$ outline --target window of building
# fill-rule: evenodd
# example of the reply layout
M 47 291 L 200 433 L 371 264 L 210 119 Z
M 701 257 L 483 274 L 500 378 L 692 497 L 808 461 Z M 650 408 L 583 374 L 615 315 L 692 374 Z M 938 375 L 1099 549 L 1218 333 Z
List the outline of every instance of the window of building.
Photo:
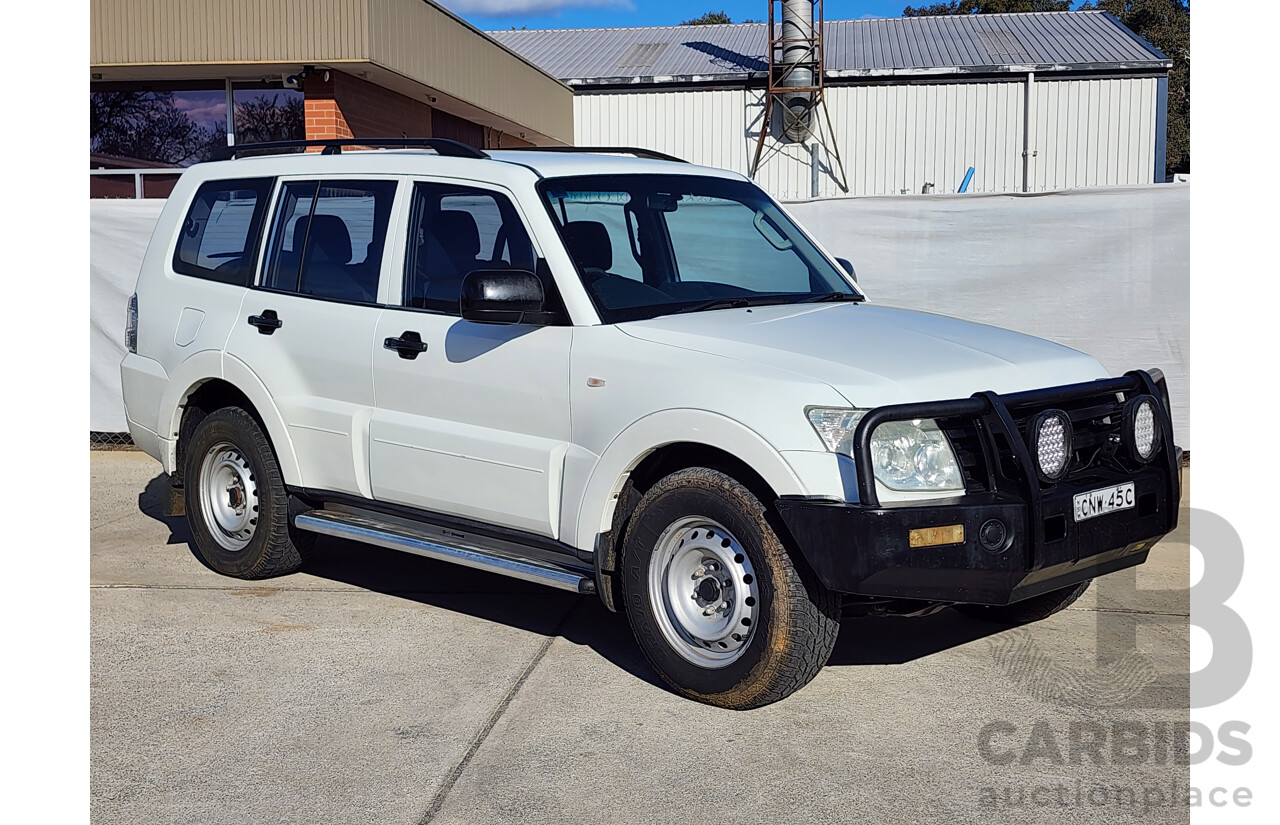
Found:
M 471 272 L 482 269 L 518 269 L 536 272 L 536 257 L 528 234 L 509 200 L 501 194 L 467 187 L 432 183 L 417 183 L 414 188 L 406 263 L 404 304 L 458 315 L 462 279 Z
M 90 90 L 90 151 L 94 165 L 107 168 L 122 166 L 186 166 L 208 159 L 214 149 L 226 144 L 227 122 L 225 81 L 206 84 L 158 84 L 154 85 L 96 84 Z
M 270 257 L 262 285 L 267 288 L 338 300 L 365 303 L 376 303 L 385 238 L 396 187 L 396 181 L 343 181 L 290 182 L 283 187 L 273 226 Z
M 114 82 L 92 83 L 90 94 L 90 140 L 91 168 L 104 169 L 175 166 L 183 167 L 209 159 L 215 150 L 226 145 L 228 133 L 234 134 L 236 144 L 305 138 L 304 94 L 296 89 L 286 89 L 280 81 L 235 83 L 231 87 L 232 110 L 228 114 L 228 83 L 224 80 L 206 82 L 158 83 L 145 84 Z M 124 174 L 120 178 L 126 186 L 132 179 Z
M 183 224 L 173 262 L 174 270 L 187 275 L 243 286 L 251 283 L 264 214 L 273 182 L 270 178 L 208 181 L 198 190 Z
M 233 125 L 236 144 L 305 139 L 305 109 L 303 92 L 295 89 L 287 89 L 279 82 L 271 83 L 233 84 Z

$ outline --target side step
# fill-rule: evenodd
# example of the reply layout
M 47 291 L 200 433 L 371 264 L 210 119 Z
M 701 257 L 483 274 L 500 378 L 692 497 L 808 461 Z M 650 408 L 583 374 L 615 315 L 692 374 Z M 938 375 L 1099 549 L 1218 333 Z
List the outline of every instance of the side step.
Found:
M 295 516 L 294 523 L 299 529 L 397 550 L 582 594 L 595 593 L 594 573 L 589 569 L 522 557 L 510 551 L 484 547 L 479 542 L 461 534 L 445 543 L 438 530 L 428 534 L 426 526 L 419 528 L 401 519 L 383 519 L 374 514 L 342 510 L 316 509 Z

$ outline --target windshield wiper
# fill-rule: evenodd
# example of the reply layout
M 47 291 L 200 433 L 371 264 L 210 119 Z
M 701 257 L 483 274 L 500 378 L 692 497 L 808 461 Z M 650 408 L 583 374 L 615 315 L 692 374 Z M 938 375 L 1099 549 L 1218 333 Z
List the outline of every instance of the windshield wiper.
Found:
M 736 298 L 728 299 L 722 298 L 720 299 L 715 299 L 681 308 L 676 312 L 681 313 L 692 312 L 723 308 L 742 308 L 750 306 L 751 302 L 743 298 Z
M 847 301 L 854 302 L 860 302 L 864 299 L 852 293 L 834 292 L 803 299 L 803 302 L 808 303 Z

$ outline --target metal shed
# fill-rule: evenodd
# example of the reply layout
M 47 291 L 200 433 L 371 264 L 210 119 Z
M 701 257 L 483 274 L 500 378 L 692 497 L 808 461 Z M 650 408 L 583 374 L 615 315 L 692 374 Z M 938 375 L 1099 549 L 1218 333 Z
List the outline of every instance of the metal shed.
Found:
M 837 145 L 848 172 L 850 194 L 866 195 L 957 191 L 970 166 L 975 172 L 968 191 L 1012 192 L 1163 182 L 1169 59 L 1105 12 L 1089 11 L 827 21 L 824 27 L 826 100 Z M 575 89 L 575 142 L 582 145 L 637 145 L 680 156 L 694 162 L 749 172 L 754 144 L 762 125 L 769 64 L 766 23 L 638 28 L 493 32 L 491 36 Z M 774 195 L 789 199 L 844 195 L 826 153 L 792 143 L 759 168 L 755 178 Z

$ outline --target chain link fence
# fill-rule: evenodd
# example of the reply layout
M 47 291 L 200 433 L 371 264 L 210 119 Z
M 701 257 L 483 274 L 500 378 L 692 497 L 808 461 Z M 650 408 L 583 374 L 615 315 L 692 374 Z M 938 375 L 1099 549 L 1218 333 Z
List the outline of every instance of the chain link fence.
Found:
M 108 432 L 90 431 L 90 450 L 135 450 L 136 448 L 128 432 Z

